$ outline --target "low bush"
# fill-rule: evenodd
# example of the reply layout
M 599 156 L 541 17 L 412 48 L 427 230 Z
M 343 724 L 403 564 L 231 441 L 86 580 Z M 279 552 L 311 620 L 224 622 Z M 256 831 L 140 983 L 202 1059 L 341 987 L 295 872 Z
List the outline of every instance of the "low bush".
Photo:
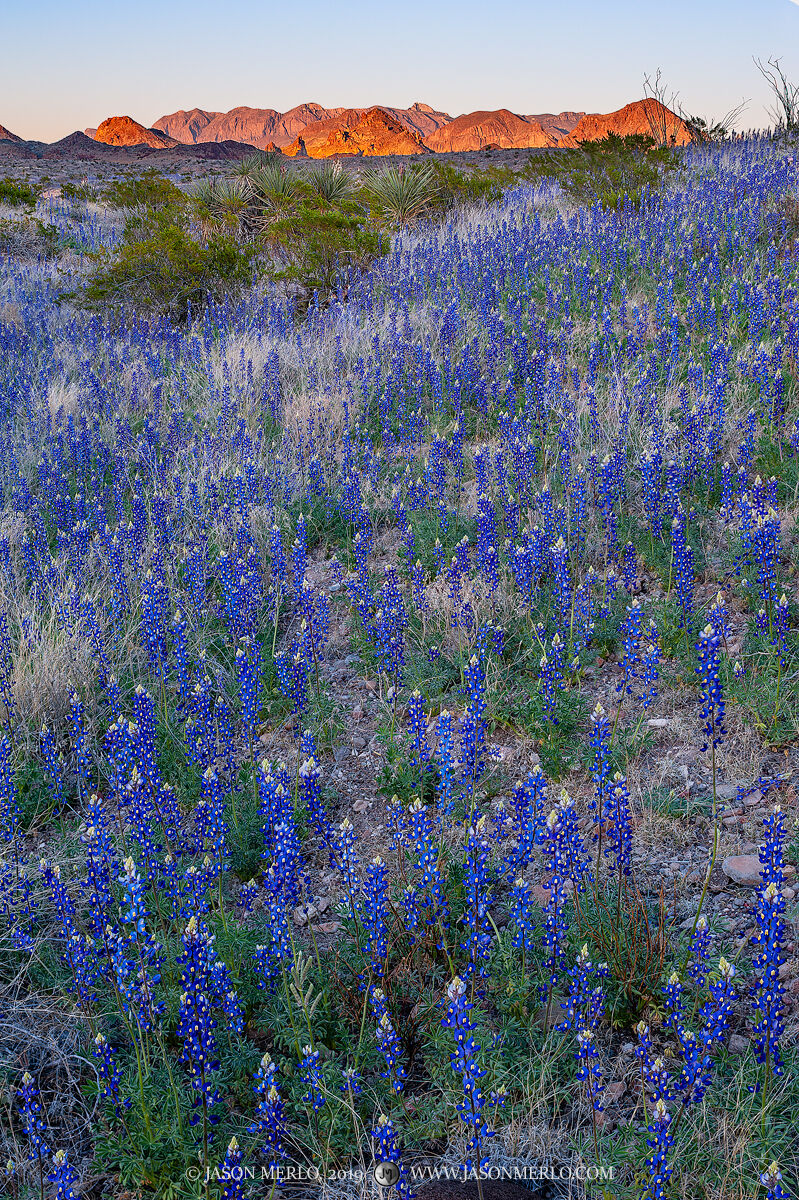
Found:
M 102 198 L 109 207 L 124 209 L 144 206 L 151 208 L 173 207 L 182 205 L 185 199 L 183 191 L 168 179 L 151 169 L 136 177 L 126 177 L 115 180 L 101 193 Z
M 72 296 L 88 307 L 134 307 L 156 313 L 163 313 L 178 321 L 186 320 L 191 310 L 210 298 L 219 300 L 228 295 L 239 292 L 255 278 L 253 248 L 239 241 L 224 228 L 212 230 L 205 238 L 192 230 L 186 209 L 154 209 L 127 221 L 121 248 L 113 256 L 104 253 L 97 256 L 97 265 L 80 296 Z
M 33 207 L 38 199 L 39 189 L 30 184 L 16 181 L 7 177 L 0 180 L 0 203 L 12 206 L 22 206 Z
M 530 159 L 524 173 L 534 179 L 549 178 L 559 183 L 564 192 L 578 204 L 600 203 L 604 209 L 616 209 L 639 202 L 645 190 L 657 190 L 668 174 L 676 169 L 681 159 L 674 150 L 664 146 L 657 146 L 651 137 L 641 134 L 622 136 L 611 134 L 599 141 L 586 142 L 578 147 L 552 151 Z

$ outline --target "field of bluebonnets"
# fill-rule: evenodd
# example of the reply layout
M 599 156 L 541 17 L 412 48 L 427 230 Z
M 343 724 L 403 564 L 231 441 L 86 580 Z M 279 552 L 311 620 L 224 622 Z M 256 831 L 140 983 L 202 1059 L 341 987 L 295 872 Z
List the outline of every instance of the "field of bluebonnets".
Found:
M 238 1197 L 287 1192 L 369 1195 L 374 1161 L 399 1164 L 398 1196 L 410 1200 L 427 1170 L 572 1175 L 570 1195 L 772 1199 L 793 1194 L 798 1179 L 794 873 L 799 471 L 799 210 L 796 154 L 783 142 L 766 138 L 687 149 L 669 177 L 626 202 L 576 204 L 553 179 L 521 179 L 501 197 L 399 228 L 385 254 L 306 307 L 272 284 L 189 309 L 183 323 L 130 310 L 89 313 L 60 297 L 90 252 L 118 236 L 101 208 L 76 198 L 38 200 L 49 251 L 4 252 L 0 282 L 0 720 L 0 1043 L 4 1193 L 11 1197 Z

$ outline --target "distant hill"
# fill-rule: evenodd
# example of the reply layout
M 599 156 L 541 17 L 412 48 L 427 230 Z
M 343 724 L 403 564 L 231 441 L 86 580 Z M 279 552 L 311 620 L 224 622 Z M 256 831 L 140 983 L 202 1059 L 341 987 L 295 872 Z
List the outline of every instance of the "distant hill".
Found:
M 475 151 L 491 147 L 504 148 L 529 148 L 555 146 L 555 139 L 546 133 L 538 121 L 527 119 L 506 109 L 491 111 L 482 110 L 460 116 L 425 138 L 425 146 L 434 151 L 440 153 Z
M 345 118 L 347 125 L 356 124 L 352 114 L 362 115 L 372 110 L 367 108 L 326 108 L 313 101 L 299 105 L 284 113 L 271 109 L 241 107 L 222 113 L 193 108 L 160 117 L 152 127 L 185 144 L 231 140 L 247 143 L 261 149 L 266 149 L 270 143 L 279 148 L 289 146 L 312 125 Z M 448 114 L 436 112 L 429 105 L 416 103 L 406 110 L 382 106 L 383 110 L 410 132 L 424 137 L 451 119 Z
M 95 141 L 113 146 L 149 146 L 153 148 L 164 149 L 176 146 L 177 141 L 158 130 L 148 128 L 128 116 L 115 116 L 105 119 L 98 127 L 95 134 Z
M 21 142 L 22 139 L 0 124 L 0 141 L 4 140 L 14 142 Z
M 283 153 L 289 156 L 307 155 L 312 158 L 327 158 L 338 154 L 372 156 L 413 155 L 426 153 L 419 133 L 413 133 L 386 110 L 375 106 L 365 112 L 357 109 L 347 110 L 339 116 L 316 122 L 306 127 L 294 142 L 283 148 Z
M 571 111 L 566 111 L 558 114 L 547 113 L 539 114 L 528 114 L 523 118 L 530 122 L 538 122 L 547 134 L 559 140 L 564 137 L 569 135 L 583 116 L 587 115 L 583 112 Z
M 671 144 L 686 145 L 692 140 L 686 124 L 678 115 L 651 97 L 627 105 L 621 109 L 608 114 L 585 114 L 568 136 L 560 140 L 560 146 L 575 146 L 584 141 L 602 140 L 612 133 L 624 136 L 639 134 L 653 136 L 653 126 L 658 131 L 663 131 Z

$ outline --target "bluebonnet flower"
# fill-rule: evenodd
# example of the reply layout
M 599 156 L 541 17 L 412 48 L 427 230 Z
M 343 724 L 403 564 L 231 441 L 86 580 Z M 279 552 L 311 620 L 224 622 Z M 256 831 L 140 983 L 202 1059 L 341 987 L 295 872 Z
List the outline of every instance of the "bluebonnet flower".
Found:
M 766 1190 L 766 1195 L 765 1200 L 789 1200 L 790 1193 L 782 1186 L 782 1176 L 777 1163 L 773 1161 L 765 1172 L 761 1173 L 759 1180 L 761 1184 Z
M 516 948 L 521 948 L 525 953 L 533 949 L 534 943 L 533 935 L 535 928 L 533 901 L 531 886 L 520 876 L 515 880 L 510 893 L 510 919 L 513 930 L 511 944 Z
M 302 1049 L 302 1058 L 298 1067 L 298 1074 L 306 1089 L 301 1098 L 303 1103 L 310 1106 L 315 1114 L 325 1103 L 325 1097 L 322 1091 L 322 1083 L 319 1065 L 320 1052 L 309 1045 L 305 1045 Z
M 674 582 L 681 608 L 684 628 L 689 631 L 690 622 L 694 609 L 695 576 L 693 551 L 687 539 L 686 516 L 681 509 L 672 522 L 672 546 Z
M 262 683 L 263 662 L 260 644 L 254 638 L 236 650 L 236 668 L 239 686 L 242 726 L 247 744 L 252 749 L 258 717 L 259 700 Z
M 455 1042 L 455 1050 L 449 1055 L 453 1069 L 462 1079 L 464 1099 L 457 1107 L 457 1113 L 469 1132 L 466 1148 L 465 1168 L 467 1172 L 474 1170 L 482 1171 L 486 1169 L 488 1160 L 483 1144 L 494 1135 L 482 1117 L 486 1098 L 479 1083 L 486 1071 L 479 1065 L 477 1057 L 481 1048 L 472 1035 L 476 1027 L 471 1018 L 472 1005 L 466 998 L 466 984 L 457 975 L 448 986 L 446 996 L 447 1008 L 441 1024 L 452 1031 Z
M 606 799 L 609 788 L 609 781 L 611 769 L 610 746 L 611 724 L 602 705 L 597 703 L 591 715 L 590 736 L 590 744 L 594 751 L 591 772 L 594 785 L 594 795 L 588 806 L 593 815 L 594 826 L 592 838 L 599 841 L 601 846 L 602 835 L 608 820 Z
M 101 1096 L 110 1100 L 116 1113 L 120 1113 L 122 1106 L 128 1107 L 130 1103 L 127 1099 L 123 1103 L 120 1098 L 119 1085 L 122 1073 L 121 1068 L 115 1057 L 110 1045 L 102 1033 L 98 1033 L 94 1040 L 92 1051 L 93 1056 L 97 1059 L 97 1069 L 99 1078 L 101 1082 Z
M 758 951 L 754 960 L 755 977 L 753 1003 L 756 1012 L 754 1046 L 757 1062 L 767 1065 L 767 1071 L 780 1076 L 784 1070 L 779 1043 L 785 1026 L 782 1014 L 785 1001 L 785 988 L 780 978 L 780 968 L 786 960 L 786 927 L 783 917 L 785 902 L 782 893 L 784 874 L 783 862 L 784 848 L 784 814 L 778 805 L 764 820 L 765 838 L 759 852 L 762 871 L 762 881 L 756 913 L 758 932 L 752 940 Z
M 672 1168 L 668 1162 L 668 1154 L 673 1144 L 673 1138 L 670 1127 L 672 1118 L 663 1099 L 659 1098 L 652 1109 L 648 1128 L 651 1136 L 646 1141 L 652 1153 L 647 1157 L 646 1163 L 649 1177 L 641 1194 L 641 1200 L 667 1200 L 666 1188 L 672 1173 Z
M 361 890 L 362 898 L 359 904 L 366 941 L 364 952 L 374 975 L 378 977 L 383 975 L 388 949 L 388 876 L 386 864 L 377 855 L 367 867 L 364 881 Z
M 221 1191 L 222 1200 L 244 1200 L 245 1194 L 245 1173 L 242 1165 L 243 1157 L 237 1138 L 233 1137 L 229 1143 L 223 1160 L 219 1166 L 217 1173 L 222 1184 Z
M 697 654 L 698 664 L 696 671 L 700 678 L 700 690 L 702 702 L 701 717 L 705 739 L 702 750 L 719 746 L 726 732 L 724 724 L 725 712 L 725 704 L 722 686 L 719 677 L 721 636 L 710 626 L 706 626 L 697 643 Z
M 411 766 L 417 770 L 422 779 L 430 767 L 430 751 L 428 746 L 426 729 L 427 725 L 423 699 L 419 690 L 413 690 L 408 702 L 408 721 L 411 738 Z
M 363 1094 L 363 1078 L 361 1073 L 355 1067 L 347 1067 L 342 1069 L 342 1079 L 339 1086 L 341 1092 L 352 1100 Z
M 40 734 L 40 741 L 46 776 L 54 812 L 58 813 L 64 805 L 65 794 L 63 778 L 62 761 L 56 749 L 52 732 L 48 727 L 43 727 Z
M 21 816 L 17 799 L 13 772 L 11 743 L 4 732 L 0 737 L 0 836 L 3 840 L 14 844 L 15 851 Z
M 489 907 L 494 894 L 490 864 L 490 846 L 485 836 L 485 816 L 481 817 L 467 829 L 464 863 L 464 909 L 461 919 L 466 931 L 463 948 L 468 957 L 467 978 L 476 970 L 482 977 L 486 972 L 491 948 L 493 928 L 489 915 Z
M 389 1016 L 384 992 L 379 987 L 371 987 L 369 997 L 376 1026 L 376 1037 L 378 1048 L 386 1063 L 386 1070 L 380 1072 L 382 1078 L 389 1080 L 394 1091 L 398 1093 L 403 1090 L 407 1073 L 402 1061 L 403 1053 L 403 1045 L 396 1032 Z
M 565 1032 L 585 1027 L 592 1027 L 593 1023 L 592 1015 L 595 1007 L 591 1001 L 592 987 L 607 976 L 608 970 L 606 963 L 594 964 L 589 955 L 587 944 L 584 944 L 574 965 L 568 972 L 569 983 L 566 1000 L 560 1003 L 566 1015 L 564 1019 L 557 1027 L 558 1031 Z
M 455 799 L 454 792 L 455 785 L 456 763 L 453 737 L 452 714 L 447 710 L 443 710 L 439 715 L 437 723 L 437 760 L 440 780 L 438 804 L 441 820 L 446 820 L 453 812 Z
M 549 656 L 545 652 L 540 659 L 540 687 L 543 705 L 543 714 L 546 721 L 554 725 L 558 725 L 557 712 L 557 696 L 564 683 L 564 674 L 561 637 L 556 633 L 551 641 Z
M 321 776 L 321 770 L 314 757 L 309 757 L 302 762 L 299 768 L 299 795 L 301 808 L 305 813 L 311 829 L 323 840 L 327 838 L 330 822 L 329 815 L 323 801 L 320 782 Z
M 408 1181 L 408 1175 L 403 1165 L 401 1153 L 392 1121 L 383 1114 L 380 1114 L 371 1133 L 375 1144 L 374 1151 L 375 1162 L 392 1164 L 399 1169 L 399 1179 L 395 1185 L 397 1193 L 401 1200 L 414 1200 L 415 1194 L 412 1190 Z
M 52 1169 L 47 1179 L 55 1185 L 55 1200 L 79 1200 L 78 1195 L 74 1190 L 73 1186 L 77 1179 L 77 1175 L 69 1163 L 67 1153 L 63 1150 L 57 1150 L 52 1158 Z
M 29 1144 L 28 1156 L 31 1161 L 40 1161 L 51 1152 L 47 1143 L 45 1135 L 47 1130 L 46 1125 L 41 1115 L 41 1106 L 37 1098 L 39 1094 L 33 1076 L 28 1072 L 24 1072 L 22 1079 L 22 1085 L 19 1091 L 23 1128 Z
M 607 844 L 604 851 L 606 855 L 614 854 L 614 869 L 625 876 L 631 875 L 632 830 L 629 792 L 625 778 L 617 771 L 609 785 L 605 807 L 606 816 L 604 823 L 607 839 Z
M 208 994 L 209 986 L 209 935 L 205 926 L 192 916 L 182 936 L 183 949 L 176 961 L 181 968 L 181 991 L 178 1023 L 176 1033 L 183 1043 L 180 1059 L 188 1066 L 192 1088 L 196 1094 L 193 1099 L 193 1106 L 202 1108 L 203 1123 L 215 1121 L 215 1115 L 210 1111 L 220 1098 L 212 1077 L 219 1067 L 214 1032 L 217 1023 L 212 1015 Z M 191 1120 L 192 1125 L 200 1121 L 200 1113 L 195 1113 Z
M 710 943 L 710 929 L 705 915 L 700 915 L 698 919 L 690 941 L 687 970 L 690 978 L 699 989 L 703 988 L 706 984 Z
M 577 1080 L 586 1084 L 586 1094 L 589 1102 L 595 1111 L 601 1111 L 602 1074 L 599 1065 L 599 1054 L 597 1049 L 594 1030 L 589 1027 L 578 1029 L 576 1056 L 578 1065 Z

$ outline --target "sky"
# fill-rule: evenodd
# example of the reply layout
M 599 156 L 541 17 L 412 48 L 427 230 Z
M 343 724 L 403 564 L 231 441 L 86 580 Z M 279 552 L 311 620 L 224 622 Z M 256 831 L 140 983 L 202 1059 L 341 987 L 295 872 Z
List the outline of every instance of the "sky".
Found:
M 506 106 L 515 112 L 612 111 L 643 95 L 643 76 L 660 68 L 665 82 L 689 114 L 718 118 L 742 100 L 750 101 L 738 124 L 741 129 L 766 125 L 769 91 L 751 60 L 778 56 L 788 77 L 799 81 L 799 0 L 490 0 L 405 0 L 399 5 L 357 0 L 305 0 L 277 4 L 269 0 L 138 0 L 0 0 L 0 123 L 23 138 L 50 141 L 124 113 L 148 125 L 162 115 L 193 106 L 220 111 L 243 105 L 284 110 L 311 99 L 326 106 L 407 105 L 420 100 L 452 114 Z

